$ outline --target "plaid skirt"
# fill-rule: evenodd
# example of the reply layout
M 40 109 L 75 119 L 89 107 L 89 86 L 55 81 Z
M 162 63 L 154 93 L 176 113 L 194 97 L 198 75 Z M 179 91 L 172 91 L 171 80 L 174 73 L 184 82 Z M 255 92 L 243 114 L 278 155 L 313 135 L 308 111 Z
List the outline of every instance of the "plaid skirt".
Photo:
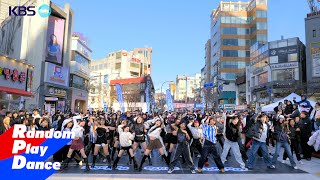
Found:
M 80 138 L 76 140 L 72 140 L 72 145 L 71 143 L 70 149 L 76 150 L 80 150 L 84 148 L 84 144 L 82 139 Z

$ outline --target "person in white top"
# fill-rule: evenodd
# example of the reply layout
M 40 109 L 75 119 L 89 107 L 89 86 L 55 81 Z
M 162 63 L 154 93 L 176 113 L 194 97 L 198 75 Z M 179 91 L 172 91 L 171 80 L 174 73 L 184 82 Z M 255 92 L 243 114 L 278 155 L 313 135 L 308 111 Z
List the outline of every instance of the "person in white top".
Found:
M 187 125 L 192 134 L 191 146 L 190 147 L 191 153 L 191 157 L 193 157 L 194 152 L 195 148 L 201 155 L 202 151 L 202 147 L 203 135 L 203 131 L 201 127 L 199 126 L 199 122 L 197 121 L 191 120 L 189 124 Z
M 127 121 L 123 120 L 121 125 L 118 126 L 119 137 L 120 143 L 121 148 L 116 159 L 115 160 L 113 164 L 113 169 L 117 169 L 117 164 L 122 156 L 124 151 L 126 149 L 128 156 L 129 154 L 134 163 L 134 169 L 137 170 L 138 166 L 134 154 L 132 147 L 132 142 L 134 139 L 135 134 L 129 132 L 130 129 L 128 125 L 127 127 Z
M 72 154 L 74 151 L 75 150 L 80 150 L 80 152 L 83 158 L 85 163 L 86 163 L 86 167 L 85 171 L 89 171 L 90 169 L 88 162 L 87 156 L 85 153 L 83 139 L 83 134 L 85 123 L 85 121 L 79 116 L 74 116 L 73 118 L 72 116 L 73 124 L 74 124 L 71 131 L 74 132 L 75 137 L 72 141 L 72 143 L 70 147 L 67 155 L 67 159 L 64 162 L 63 170 L 64 169 L 68 168 L 68 163 L 70 162 Z
M 169 164 L 169 160 L 167 156 L 166 156 L 162 145 L 160 140 L 161 138 L 160 134 L 164 126 L 163 121 L 162 123 L 161 119 L 157 119 L 154 126 L 149 129 L 148 135 L 150 139 L 149 143 L 142 159 L 139 167 L 139 171 L 142 171 L 142 168 L 145 161 L 148 157 L 153 149 L 158 149 L 160 154 L 161 154 L 165 161 L 168 166 Z

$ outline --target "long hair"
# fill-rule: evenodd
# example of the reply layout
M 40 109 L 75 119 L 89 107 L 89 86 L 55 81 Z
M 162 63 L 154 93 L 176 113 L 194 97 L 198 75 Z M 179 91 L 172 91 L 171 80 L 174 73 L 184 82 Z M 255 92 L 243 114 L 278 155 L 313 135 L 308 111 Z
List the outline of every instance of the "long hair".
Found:
M 49 45 L 58 45 L 57 38 L 55 34 L 51 34 L 50 36 L 50 40 Z M 53 35 L 55 37 L 56 41 L 55 43 L 53 40 Z

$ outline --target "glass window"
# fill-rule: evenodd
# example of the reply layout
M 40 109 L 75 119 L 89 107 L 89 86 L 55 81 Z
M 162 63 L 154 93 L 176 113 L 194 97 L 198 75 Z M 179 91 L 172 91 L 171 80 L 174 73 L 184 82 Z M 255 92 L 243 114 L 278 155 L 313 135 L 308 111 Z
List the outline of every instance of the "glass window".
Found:
M 269 57 L 270 61 L 270 64 L 273 64 L 278 63 L 278 56 L 271 56 Z
M 316 37 L 316 30 L 313 30 L 313 37 Z
M 288 61 L 297 61 L 298 59 L 297 53 L 293 53 L 295 54 L 288 54 Z
M 135 68 L 139 68 L 139 64 L 135 63 L 130 63 L 130 67 Z
M 267 12 L 266 11 L 258 10 L 257 11 L 257 18 L 267 18 Z
M 115 65 L 115 69 L 121 69 L 121 63 L 116 63 Z
M 267 28 L 267 23 L 265 22 L 257 22 L 257 29 L 260 30 L 266 30 Z
M 89 67 L 89 61 L 81 55 L 77 53 L 75 53 L 75 57 L 74 57 L 76 62 L 86 67 Z
M 273 81 L 283 81 L 294 80 L 295 78 L 295 69 L 283 69 L 279 70 L 273 70 L 272 73 Z
M 262 5 L 267 5 L 267 0 L 256 0 L 257 2 L 257 4 Z
M 259 75 L 258 76 L 258 85 L 264 84 L 268 82 L 268 73 L 266 72 L 264 73 L 263 73 Z
M 236 22 L 236 17 L 231 17 L 231 23 L 235 24 Z
M 278 48 L 285 47 L 287 47 L 288 43 L 287 45 L 287 40 L 280 40 L 282 41 L 278 41 Z
M 298 39 L 296 38 L 292 38 L 288 39 L 288 46 L 293 46 L 297 45 L 297 43 Z
M 236 73 L 221 73 L 221 79 L 228 80 L 235 80 L 236 78 Z
M 262 42 L 267 42 L 267 34 L 257 34 L 257 41 Z
M 278 48 L 278 44 L 277 41 L 272 41 L 274 42 L 270 42 L 270 49 L 274 49 Z

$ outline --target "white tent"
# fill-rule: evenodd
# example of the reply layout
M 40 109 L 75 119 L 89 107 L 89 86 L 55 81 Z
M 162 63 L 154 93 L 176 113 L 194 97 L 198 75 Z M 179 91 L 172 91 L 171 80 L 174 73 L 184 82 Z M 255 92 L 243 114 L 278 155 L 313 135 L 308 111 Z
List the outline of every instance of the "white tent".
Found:
M 296 101 L 298 102 L 301 101 L 301 96 L 298 95 L 294 93 L 291 93 L 291 94 L 284 98 L 278 101 L 268 105 L 262 107 L 262 111 L 265 112 L 270 112 L 274 111 L 274 109 L 277 105 L 278 107 L 279 102 L 284 102 L 285 98 L 286 99 L 290 101 L 294 104 L 293 99 L 295 97 L 296 97 Z M 310 104 L 314 107 L 315 107 L 316 102 L 309 100 Z

